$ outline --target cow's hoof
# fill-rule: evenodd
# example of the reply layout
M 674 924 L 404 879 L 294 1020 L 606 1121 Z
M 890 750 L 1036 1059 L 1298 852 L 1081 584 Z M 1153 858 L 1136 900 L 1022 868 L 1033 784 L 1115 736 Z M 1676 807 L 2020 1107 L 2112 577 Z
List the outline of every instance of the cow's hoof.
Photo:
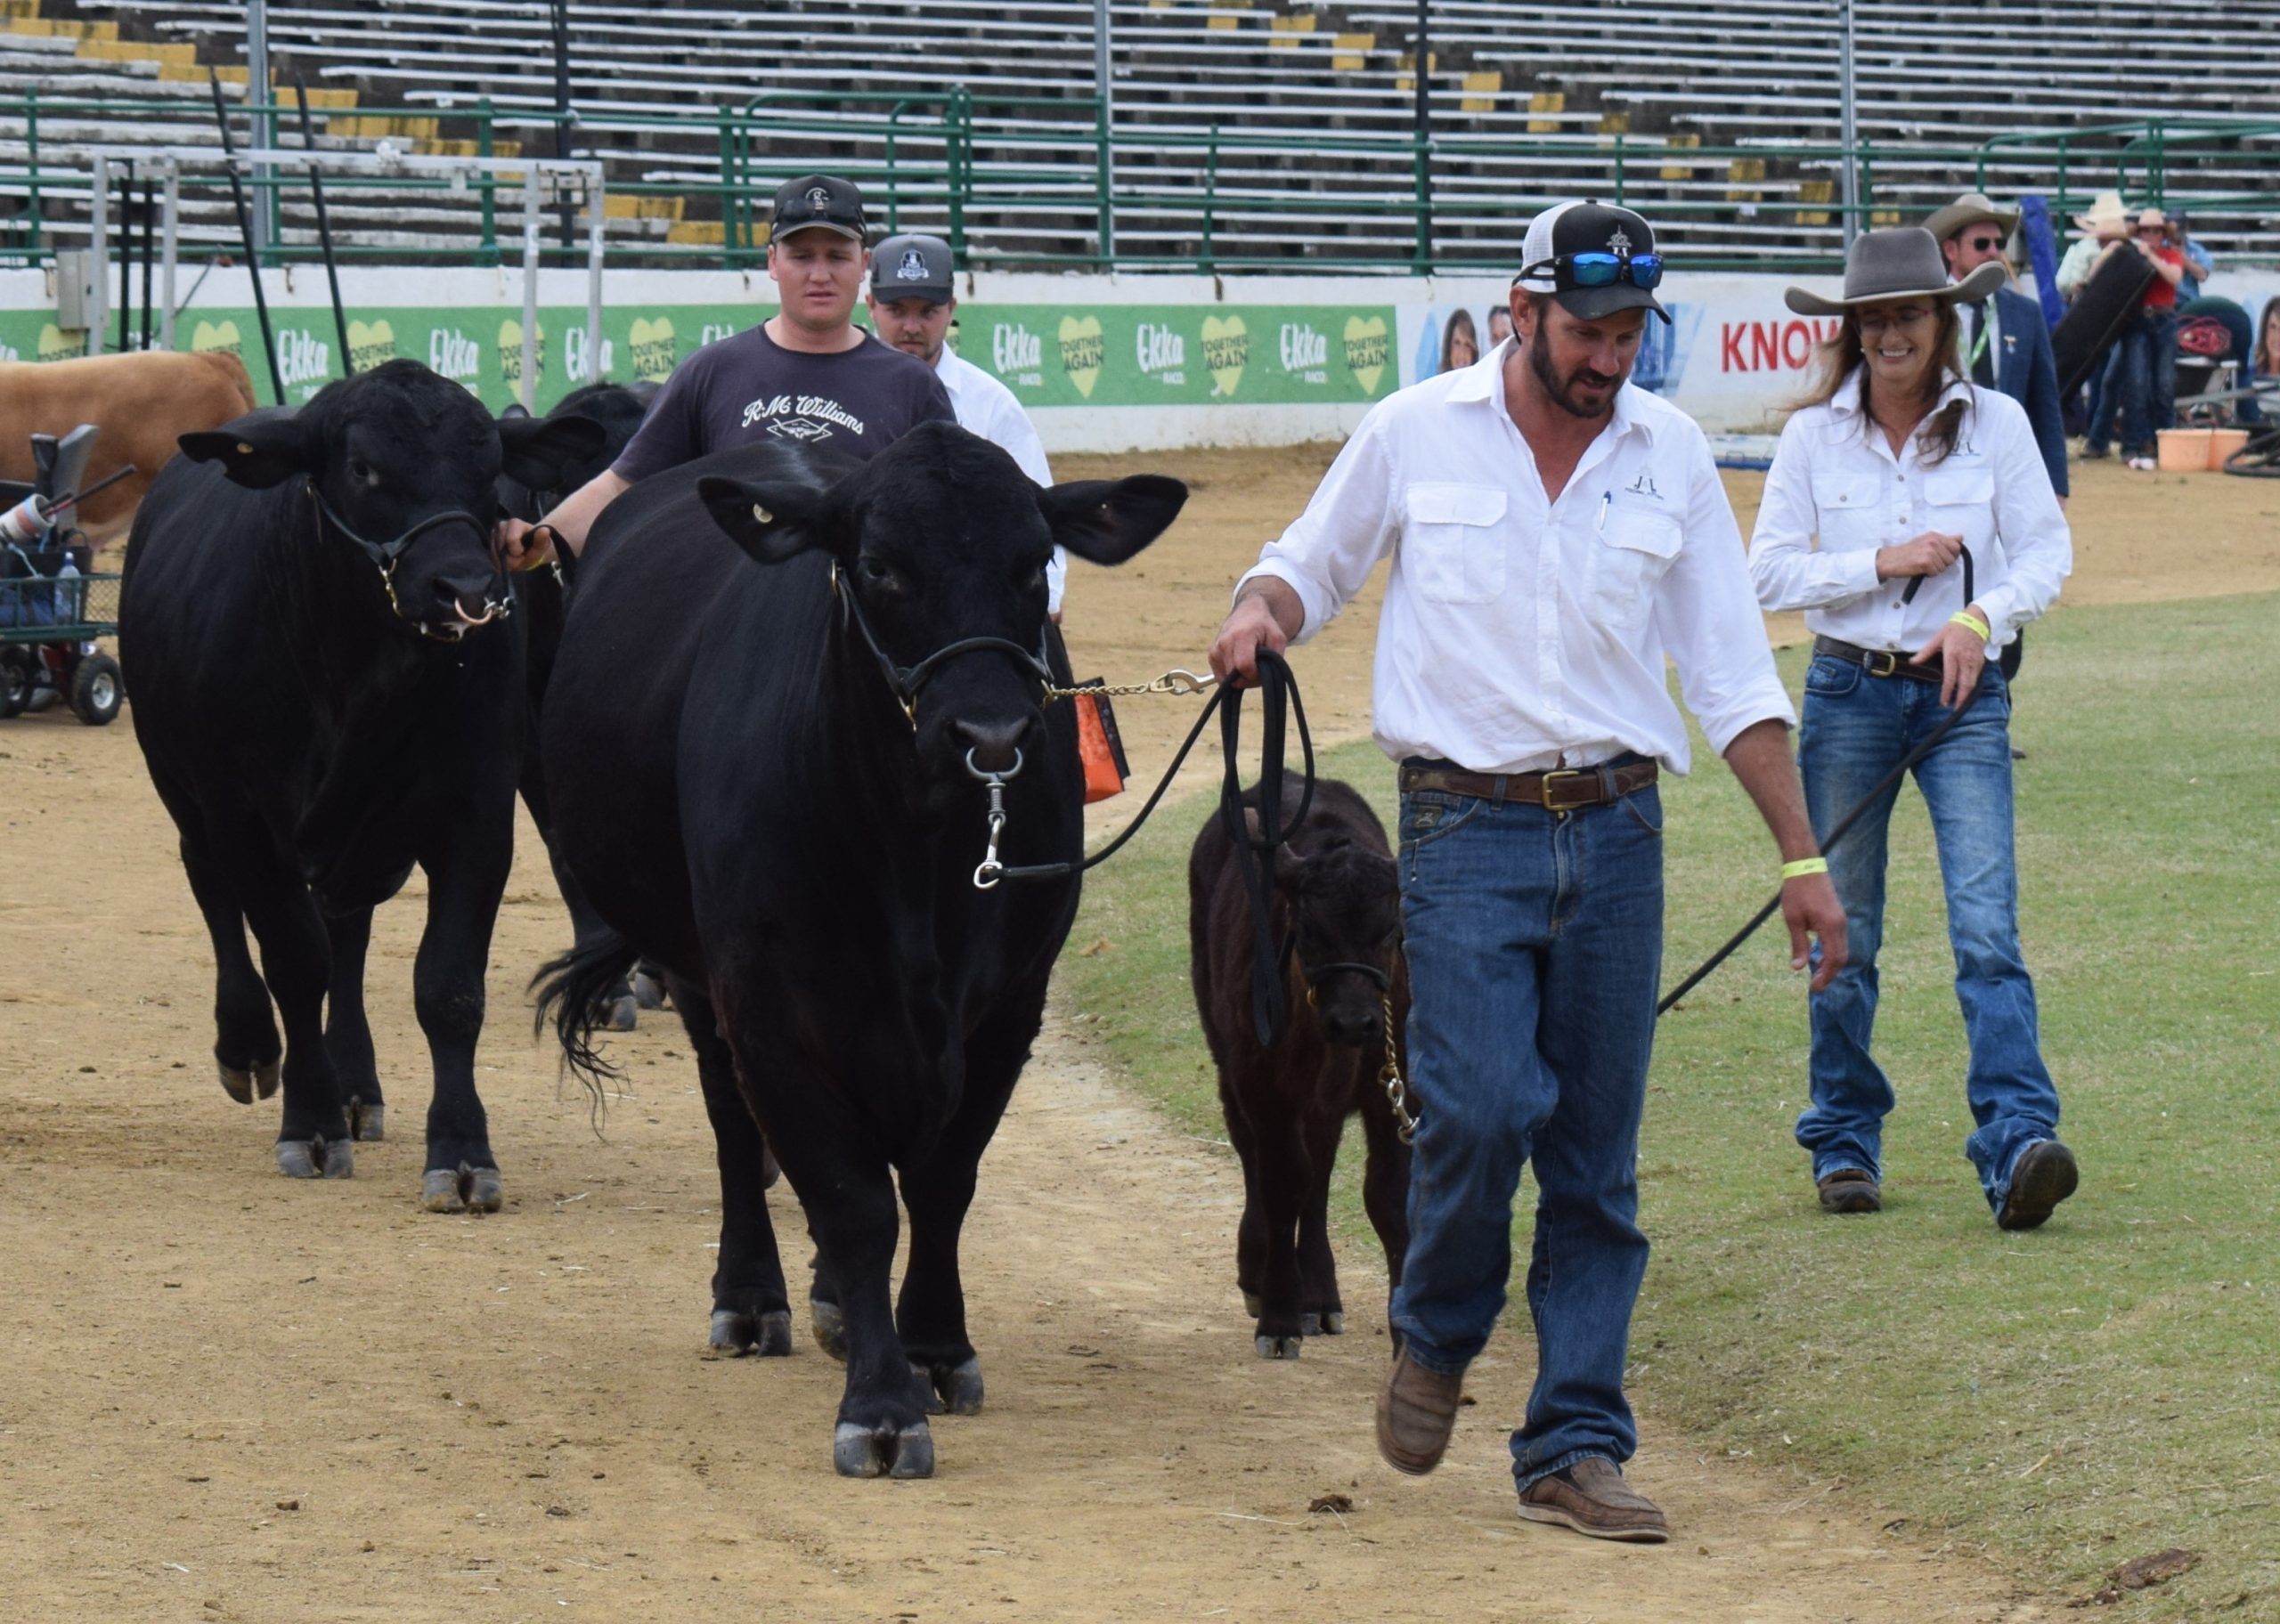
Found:
M 810 1302 L 811 1331 L 818 1348 L 831 1359 L 844 1364 L 849 1357 L 843 1312 L 838 1304 L 811 1298 Z
M 1300 1336 L 1283 1336 L 1257 1335 L 1255 1338 L 1255 1349 L 1258 1357 L 1263 1360 L 1298 1360 L 1302 1356 L 1305 1339 Z
M 602 1018 L 597 1024 L 606 1029 L 617 1032 L 631 1032 L 637 1028 L 639 1008 L 636 999 L 630 994 L 607 1000 L 600 1013 Z
M 279 1141 L 275 1148 L 279 1171 L 287 1177 L 306 1179 L 346 1179 L 354 1176 L 354 1156 L 352 1141 L 346 1140 Z
M 712 1314 L 709 1344 L 711 1351 L 731 1357 L 787 1357 L 792 1352 L 791 1316 L 786 1309 L 756 1312 L 742 1310 L 717 1310 Z
M 840 1475 L 853 1477 L 891 1476 L 900 1479 L 931 1478 L 934 1469 L 934 1451 L 927 1423 L 921 1420 L 899 1432 L 889 1424 L 875 1428 L 843 1421 L 835 1429 L 834 1464 Z
M 249 1069 L 240 1069 L 216 1060 L 220 1084 L 232 1099 L 241 1104 L 251 1105 L 256 1098 L 266 1100 L 277 1092 L 281 1078 L 281 1059 L 257 1063 Z
M 929 1415 L 949 1413 L 963 1416 L 977 1415 L 984 1406 L 984 1382 L 977 1357 L 970 1357 L 956 1366 L 929 1367 L 914 1363 L 911 1368 L 924 1396 Z
M 495 1167 L 475 1167 L 464 1163 L 455 1169 L 429 1169 L 423 1174 L 421 1206 L 424 1210 L 439 1213 L 496 1213 L 503 1205 L 502 1177 Z
M 1242 1293 L 1245 1313 L 1255 1320 L 1262 1314 L 1264 1306 L 1262 1300 L 1257 1293 L 1245 1288 Z
M 665 1007 L 665 993 L 662 983 L 657 978 L 638 969 L 631 978 L 630 983 L 634 999 L 640 1009 L 655 1011 Z
M 1307 1312 L 1301 1314 L 1301 1331 L 1305 1336 L 1340 1336 L 1344 1333 L 1345 1320 L 1342 1311 L 1334 1311 L 1322 1313 Z
M 351 1099 L 347 1109 L 353 1139 L 364 1142 L 377 1142 L 385 1140 L 385 1102 L 379 1100 L 368 1105 L 358 1099 Z

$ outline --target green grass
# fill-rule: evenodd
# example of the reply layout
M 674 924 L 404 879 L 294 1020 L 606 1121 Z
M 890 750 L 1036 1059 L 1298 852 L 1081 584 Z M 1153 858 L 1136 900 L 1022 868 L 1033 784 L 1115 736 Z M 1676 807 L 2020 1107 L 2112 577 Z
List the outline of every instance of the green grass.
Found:
M 1776 922 L 1673 1012 L 1659 1031 L 1641 1152 L 1642 1222 L 1657 1247 L 1635 1323 L 1631 1389 L 1655 1426 L 1861 1497 L 1924 1542 L 1983 1550 L 2032 1592 L 2086 1596 L 2118 1562 L 2178 1545 L 2203 1555 L 2192 1573 L 2129 1601 L 2133 1619 L 2280 1618 L 2280 596 L 2064 613 L 2034 631 L 2015 705 L 2024 938 L 2083 1189 L 2042 1231 L 1999 1234 L 1965 1158 L 1964 1048 L 1928 824 L 1912 792 L 1894 816 L 1877 1049 L 1900 1097 L 1885 1133 L 1887 1209 L 1869 1220 L 1821 1216 L 1790 1130 L 1805 1089 L 1805 1006 Z M 1185 859 L 1204 804 L 1176 808 L 1090 881 L 1075 941 L 1109 946 L 1063 963 L 1064 990 L 1128 1075 L 1186 1129 L 1217 1135 L 1218 1108 L 1186 981 Z M 1709 952 L 1770 890 L 1775 855 L 1738 786 L 1697 738 L 1694 776 L 1668 784 L 1666 985 Z M 1391 806 L 1390 768 L 1367 743 L 1326 752 L 1322 767 Z M 1335 1206 L 1344 1231 L 1364 1237 L 1351 1136 Z M 1528 1335 L 1517 1300 L 1502 1335 Z M 1781 661 L 1795 693 L 1803 652 Z

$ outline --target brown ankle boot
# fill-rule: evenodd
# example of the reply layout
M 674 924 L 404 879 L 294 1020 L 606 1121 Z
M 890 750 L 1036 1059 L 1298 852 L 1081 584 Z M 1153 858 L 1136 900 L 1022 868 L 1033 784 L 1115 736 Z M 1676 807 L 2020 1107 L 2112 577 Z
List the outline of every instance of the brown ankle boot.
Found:
M 1668 1527 L 1663 1514 L 1650 1501 L 1630 1488 L 1613 1462 L 1599 1457 L 1587 1457 L 1529 1485 L 1519 1496 L 1519 1513 L 1524 1519 L 1561 1525 L 1592 1537 L 1627 1542 L 1660 1543 L 1668 1539 Z
M 1462 1375 L 1439 1375 L 1413 1363 L 1405 1346 L 1396 1358 L 1376 1404 L 1376 1435 L 1380 1455 L 1394 1468 L 1407 1474 L 1421 1475 L 1431 1472 L 1443 1458 L 1454 1423 L 1462 1393 Z

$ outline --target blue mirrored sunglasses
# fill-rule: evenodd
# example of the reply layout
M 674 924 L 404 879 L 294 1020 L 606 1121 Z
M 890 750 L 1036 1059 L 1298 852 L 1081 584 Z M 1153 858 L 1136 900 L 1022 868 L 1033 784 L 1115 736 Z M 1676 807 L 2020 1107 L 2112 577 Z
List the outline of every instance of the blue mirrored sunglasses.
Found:
M 1530 266 L 1521 272 L 1522 279 L 1537 277 L 1549 269 L 1559 289 L 1605 288 L 1623 280 L 1643 290 L 1656 288 L 1663 278 L 1664 260 L 1659 254 L 1650 253 L 1633 256 L 1620 256 L 1608 252 L 1594 251 L 1562 255 Z

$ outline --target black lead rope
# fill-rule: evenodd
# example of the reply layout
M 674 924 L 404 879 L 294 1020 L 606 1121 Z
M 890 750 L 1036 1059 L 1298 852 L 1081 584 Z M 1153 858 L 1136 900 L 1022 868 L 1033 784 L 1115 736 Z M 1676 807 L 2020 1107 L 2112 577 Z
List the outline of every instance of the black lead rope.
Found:
M 999 867 L 996 878 L 1005 881 L 1059 879 L 1083 873 L 1107 860 L 1129 841 L 1154 812 L 1216 711 L 1220 716 L 1224 767 L 1218 816 L 1236 850 L 1236 865 L 1242 876 L 1253 922 L 1252 1003 L 1255 1028 L 1262 1043 L 1272 1046 L 1286 1016 L 1282 955 L 1276 951 L 1268 909 L 1273 892 L 1274 849 L 1301 828 L 1312 807 L 1315 759 L 1298 685 L 1285 660 L 1262 648 L 1257 654 L 1262 722 L 1262 759 L 1259 784 L 1259 834 L 1253 838 L 1243 816 L 1239 733 L 1243 689 L 1223 684 L 1215 689 L 1150 797 L 1135 818 L 1114 840 L 1082 861 Z M 1299 802 L 1287 823 L 1282 820 L 1283 749 L 1289 723 L 1294 722 L 1302 751 L 1303 775 Z
M 1299 831 L 1311 809 L 1315 761 L 1295 680 L 1282 658 L 1261 648 L 1258 655 L 1261 709 L 1262 759 L 1258 800 L 1258 834 L 1253 836 L 1244 815 L 1239 749 L 1240 691 L 1221 707 L 1224 775 L 1219 813 L 1223 828 L 1237 850 L 1237 867 L 1245 885 L 1252 920 L 1252 1012 L 1256 1038 L 1269 1049 L 1279 1040 L 1287 1014 L 1283 963 L 1274 938 L 1270 913 L 1276 849 Z M 1305 762 L 1299 801 L 1287 825 L 1282 820 L 1283 759 L 1286 710 L 1297 719 Z
M 1952 712 L 1819 840 L 1823 856 L 1834 849 L 1866 812 L 1934 749 L 1975 703 L 1979 691 L 1975 686 Z M 1780 907 L 1781 892 L 1779 889 L 1747 924 L 1657 1004 L 1657 1018 L 1669 1011 L 1738 949 Z M 1966 607 L 1975 600 L 1972 555 L 1967 548 L 1961 550 Z M 1902 595 L 1902 604 L 1912 602 L 1926 576 L 1915 577 Z

